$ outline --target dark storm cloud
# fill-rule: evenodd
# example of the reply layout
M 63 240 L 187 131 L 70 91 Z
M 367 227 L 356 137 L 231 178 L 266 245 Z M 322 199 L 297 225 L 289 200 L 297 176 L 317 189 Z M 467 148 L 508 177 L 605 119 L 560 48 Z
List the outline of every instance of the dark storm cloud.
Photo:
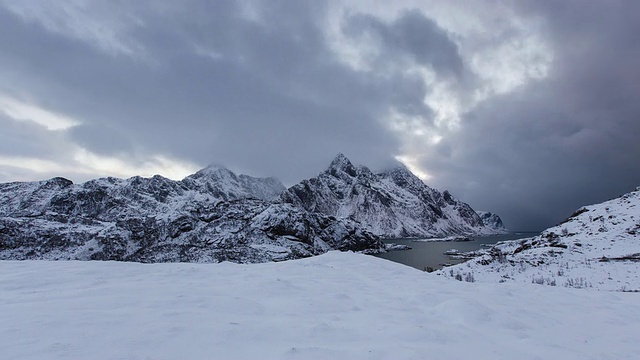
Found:
M 438 73 L 460 75 L 463 71 L 463 61 L 459 53 L 457 45 L 453 42 L 448 33 L 435 22 L 417 10 L 407 11 L 392 23 L 388 24 L 371 15 L 358 14 L 352 15 L 346 23 L 344 29 L 346 33 L 352 36 L 361 36 L 364 32 L 379 39 L 380 53 L 395 59 L 399 53 L 405 53 L 411 56 L 417 63 L 434 68 Z
M 424 166 L 434 170 L 439 186 L 450 188 L 472 204 L 501 213 L 507 225 L 517 229 L 541 229 L 559 222 L 580 206 L 602 201 L 632 190 L 640 184 L 640 142 L 637 137 L 640 132 L 640 42 L 637 36 L 640 32 L 640 5 L 630 2 L 536 2 L 523 9 L 526 13 L 544 17 L 548 27 L 548 36 L 555 54 L 549 78 L 529 85 L 513 93 L 491 99 L 466 115 L 462 131 L 440 144 L 443 156 L 427 159 Z

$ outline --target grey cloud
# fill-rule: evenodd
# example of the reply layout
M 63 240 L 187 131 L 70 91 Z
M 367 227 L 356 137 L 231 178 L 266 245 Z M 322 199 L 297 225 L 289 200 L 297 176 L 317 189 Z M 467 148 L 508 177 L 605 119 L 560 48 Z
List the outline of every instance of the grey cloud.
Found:
M 251 170 L 259 174 L 276 174 L 289 183 L 313 175 L 339 150 L 365 163 L 375 165 L 396 153 L 399 146 L 380 119 L 391 106 L 413 113 L 429 112 L 422 102 L 426 89 L 420 80 L 401 75 L 378 77 L 358 73 L 341 64 L 329 48 L 321 28 L 324 10 L 321 2 L 300 3 L 275 2 L 258 9 L 262 18 L 257 21 L 243 18 L 237 2 L 201 2 L 189 3 L 167 12 L 155 12 L 133 5 L 131 11 L 144 22 L 144 26 L 136 27 L 129 36 L 144 48 L 145 59 L 107 56 L 89 44 L 47 32 L 44 28 L 22 22 L 7 12 L 0 11 L 4 30 L 0 36 L 8 48 L 0 62 L 12 66 L 19 62 L 25 86 L 39 99 L 52 99 L 53 109 L 83 120 L 87 127 L 72 131 L 73 139 L 86 146 L 97 137 L 84 130 L 99 126 L 127 129 L 127 138 L 136 139 L 136 152 L 158 152 L 204 164 L 216 161 Z M 217 59 L 199 55 L 195 46 L 211 49 L 221 56 Z
M 66 154 L 66 139 L 64 133 L 60 131 L 51 131 L 40 125 L 29 121 L 18 121 L 11 118 L 0 112 L 0 144 L 0 156 L 37 158 L 50 160 Z
M 122 133 L 102 124 L 82 124 L 68 129 L 67 132 L 71 140 L 79 145 L 92 152 L 101 155 L 123 155 L 132 154 L 134 149 L 130 139 L 124 136 Z
M 395 56 L 399 53 L 405 53 L 411 55 L 416 62 L 420 64 L 433 67 L 436 72 L 443 74 L 460 76 L 464 71 L 463 61 L 459 53 L 457 45 L 452 40 L 449 34 L 434 21 L 417 10 L 407 11 L 392 23 L 387 24 L 372 16 L 360 14 L 350 16 L 344 26 L 346 32 L 354 36 L 359 36 L 366 32 L 378 37 L 382 45 L 381 53 Z
M 580 206 L 603 201 L 632 190 L 640 184 L 640 169 L 637 165 L 640 154 L 640 142 L 636 139 L 640 131 L 640 108 L 637 98 L 640 93 L 640 74 L 636 65 L 640 62 L 640 45 L 636 36 L 640 31 L 640 21 L 636 21 L 640 10 L 628 8 L 637 6 L 605 3 L 583 6 L 583 2 L 542 3 L 536 2 L 523 9 L 526 13 L 544 17 L 548 25 L 548 35 L 555 52 L 555 58 L 549 78 L 522 88 L 516 92 L 489 100 L 466 115 L 462 131 L 440 144 L 453 150 L 449 156 L 425 159 L 424 166 L 437 172 L 437 185 L 449 188 L 477 207 L 492 209 L 502 215 L 509 227 L 541 229 L 559 222 Z

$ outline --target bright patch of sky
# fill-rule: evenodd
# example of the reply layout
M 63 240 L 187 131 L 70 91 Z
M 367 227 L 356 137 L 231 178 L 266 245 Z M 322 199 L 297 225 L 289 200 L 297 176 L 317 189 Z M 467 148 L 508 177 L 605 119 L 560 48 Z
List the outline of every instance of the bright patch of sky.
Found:
M 105 156 L 94 153 L 76 144 L 70 143 L 65 152 L 68 156 L 55 160 L 21 156 L 0 155 L 0 167 L 7 167 L 25 170 L 46 176 L 58 173 L 77 173 L 80 179 L 86 180 L 98 174 L 123 177 L 130 177 L 135 175 L 148 176 L 159 174 L 172 179 L 181 179 L 199 169 L 199 166 L 187 161 L 183 161 L 162 155 L 154 154 L 145 156 L 139 160 L 126 156 Z M 67 130 L 81 124 L 81 121 L 60 113 L 48 110 L 36 104 L 24 101 L 5 95 L 0 95 L 0 111 L 15 121 L 35 123 L 51 132 L 58 132 Z
M 15 120 L 22 121 L 28 121 L 36 123 L 52 131 L 67 129 L 79 124 L 81 122 L 65 115 L 49 111 L 35 104 L 23 101 L 8 96 L 0 95 L 0 111 Z

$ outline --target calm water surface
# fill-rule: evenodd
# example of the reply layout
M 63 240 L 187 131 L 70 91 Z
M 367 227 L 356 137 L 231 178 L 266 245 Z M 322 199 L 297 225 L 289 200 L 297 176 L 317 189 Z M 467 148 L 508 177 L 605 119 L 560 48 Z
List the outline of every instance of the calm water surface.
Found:
M 436 269 L 442 268 L 444 263 L 453 264 L 458 264 L 466 260 L 454 260 L 443 254 L 446 250 L 455 249 L 463 252 L 481 249 L 486 244 L 494 244 L 501 241 L 533 237 L 540 233 L 534 232 L 515 232 L 502 235 L 470 237 L 475 241 L 463 242 L 430 242 L 414 241 L 417 239 L 397 239 L 383 240 L 387 243 L 393 243 L 411 246 L 411 250 L 390 251 L 386 253 L 374 255 L 375 256 L 410 266 L 424 271 L 428 267 Z

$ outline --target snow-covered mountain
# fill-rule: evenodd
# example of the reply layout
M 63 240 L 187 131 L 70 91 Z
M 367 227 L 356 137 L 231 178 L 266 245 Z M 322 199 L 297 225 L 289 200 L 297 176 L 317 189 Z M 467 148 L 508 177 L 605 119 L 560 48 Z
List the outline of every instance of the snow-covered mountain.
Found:
M 485 227 L 489 228 L 501 233 L 507 233 L 508 231 L 504 225 L 501 219 L 498 215 L 491 212 L 483 211 L 476 211 L 482 220 Z
M 220 167 L 209 167 L 180 181 L 175 181 L 159 176 L 149 178 L 135 177 L 128 179 L 103 178 L 76 185 L 64 178 L 55 178 L 45 181 L 0 184 L 0 259 L 94 259 L 157 262 L 171 261 L 212 262 L 227 260 L 238 262 L 259 262 L 291 259 L 320 254 L 332 249 L 380 251 L 385 246 L 371 234 L 361 229 L 356 222 L 306 212 L 287 204 L 267 202 L 285 188 L 279 181 L 270 178 L 264 179 L 239 175 Z
M 428 186 L 401 164 L 390 170 L 379 173 L 374 173 L 364 166 L 355 166 L 342 154 L 338 154 L 327 170 L 312 178 L 291 187 L 281 195 L 281 200 L 295 205 L 311 212 L 317 212 L 343 219 L 352 219 L 362 224 L 366 229 L 379 236 L 389 238 L 435 236 L 444 236 L 454 234 L 494 234 L 499 232 L 493 227 L 485 226 L 480 216 L 467 204 L 454 198 L 448 191 L 440 192 Z
M 543 231 L 539 236 L 527 239 L 500 243 L 484 252 L 481 256 L 462 264 L 443 269 L 439 273 L 444 276 L 483 282 L 523 282 L 559 286 L 605 290 L 640 291 L 640 186 L 635 191 L 606 202 L 581 208 L 561 224 Z
M 232 200 L 242 198 L 255 198 L 267 201 L 273 200 L 281 194 L 286 188 L 280 181 L 272 177 L 264 178 L 258 178 L 245 175 L 237 175 L 231 171 L 219 165 L 212 165 L 195 173 L 182 180 L 182 182 L 186 187 L 197 192 L 207 194 L 212 194 L 221 200 Z

